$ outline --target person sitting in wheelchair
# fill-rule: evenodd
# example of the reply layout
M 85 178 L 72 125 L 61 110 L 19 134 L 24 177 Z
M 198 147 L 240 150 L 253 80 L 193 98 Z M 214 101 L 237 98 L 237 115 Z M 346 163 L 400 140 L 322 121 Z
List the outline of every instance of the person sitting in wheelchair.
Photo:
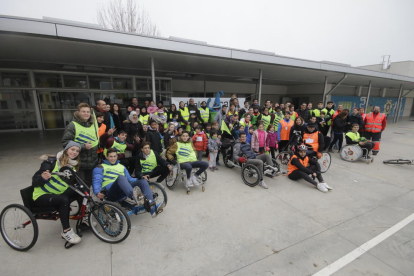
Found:
M 69 188 L 68 184 L 57 175 L 55 174 L 63 167 L 68 166 L 72 168 L 73 170 L 78 171 L 80 166 L 80 159 L 79 155 L 81 148 L 80 144 L 70 141 L 66 146 L 63 151 L 59 152 L 56 156 L 50 156 L 44 155 L 39 158 L 43 161 L 39 170 L 34 175 L 32 179 L 32 186 L 34 187 L 33 198 L 35 207 L 56 207 L 58 212 L 63 229 L 61 236 L 68 242 L 72 244 L 78 244 L 82 239 L 72 230 L 69 223 L 70 203 L 78 197 L 78 195 L 73 189 Z
M 135 176 L 139 179 L 144 179 L 148 181 L 151 178 L 159 176 L 155 182 L 160 183 L 165 180 L 168 175 L 172 169 L 172 166 L 165 160 L 156 152 L 150 149 L 150 143 L 144 142 L 141 147 L 141 151 L 137 155 L 137 159 L 135 163 Z
M 106 198 L 106 200 L 116 202 L 124 200 L 126 198 L 130 198 L 138 206 L 138 190 L 134 189 L 134 187 L 139 187 L 149 203 L 151 215 L 154 219 L 160 211 L 156 212 L 155 203 L 152 192 L 146 179 L 139 180 L 131 177 L 126 167 L 119 163 L 117 152 L 115 148 L 109 148 L 107 152 L 106 160 L 102 164 L 93 169 L 93 179 L 92 183 L 94 192 L 100 200 Z
M 233 158 L 234 162 L 240 162 L 253 165 L 257 167 L 261 173 L 260 176 L 260 181 L 259 186 L 265 189 L 268 188 L 263 179 L 263 172 L 267 175 L 273 175 L 274 171 L 270 166 L 273 164 L 272 160 L 270 155 L 266 153 L 260 155 L 254 152 L 251 147 L 250 144 L 246 143 L 246 133 L 240 133 L 239 142 L 234 145 L 233 150 Z M 264 161 L 269 167 L 265 172 L 264 170 Z
M 325 143 L 324 142 L 324 137 L 322 133 L 316 130 L 316 123 L 307 123 L 306 129 L 303 134 L 303 142 L 308 148 L 307 152 L 307 156 L 311 157 L 316 156 L 319 160 L 322 156 L 322 152 L 324 148 Z
M 362 149 L 366 149 L 366 152 L 364 156 L 365 159 L 369 159 L 372 158 L 368 155 L 374 146 L 374 143 L 367 141 L 366 138 L 360 136 L 359 129 L 359 124 L 355 123 L 353 124 L 352 125 L 352 130 L 345 135 L 347 136 L 345 136 L 347 144 L 355 144 L 359 145 Z
M 310 159 L 307 155 L 308 147 L 304 145 L 300 145 L 296 147 L 297 153 L 291 157 L 288 168 L 288 178 L 292 180 L 296 180 L 303 179 L 313 185 L 319 190 L 323 192 L 327 192 L 332 189 L 323 179 L 321 173 L 321 169 L 319 163 L 315 160 Z M 318 179 L 319 183 L 314 180 Z M 310 176 L 308 175 L 312 175 L 312 179 Z
M 178 142 L 172 145 L 168 150 L 166 154 L 167 158 L 170 162 L 174 163 L 178 162 L 180 164 L 180 168 L 186 171 L 187 180 L 186 184 L 187 188 L 202 184 L 197 179 L 209 166 L 208 162 L 202 161 L 198 161 L 196 156 L 195 149 L 190 138 L 188 130 L 183 132 Z M 192 168 L 200 168 L 193 175 L 192 173 Z M 176 156 L 177 161 L 174 160 Z

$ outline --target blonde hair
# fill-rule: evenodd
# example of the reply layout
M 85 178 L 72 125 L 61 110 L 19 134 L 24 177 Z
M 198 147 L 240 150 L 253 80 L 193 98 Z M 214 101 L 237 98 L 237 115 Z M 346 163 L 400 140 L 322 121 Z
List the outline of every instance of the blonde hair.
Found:
M 61 167 L 68 166 L 69 164 L 69 156 L 67 155 L 67 151 L 66 149 L 60 157 L 59 160 Z M 79 171 L 80 165 L 80 153 L 75 160 L 77 161 L 77 165 L 75 167 L 76 171 Z
M 90 108 L 89 104 L 85 103 L 80 103 L 78 106 L 78 111 L 80 111 L 80 109 L 85 107 Z

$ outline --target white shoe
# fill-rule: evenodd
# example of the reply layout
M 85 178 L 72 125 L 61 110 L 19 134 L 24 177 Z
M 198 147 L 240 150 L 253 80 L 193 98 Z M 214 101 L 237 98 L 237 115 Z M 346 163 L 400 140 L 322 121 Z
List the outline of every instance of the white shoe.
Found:
M 268 187 L 265 183 L 263 179 L 261 182 L 260 180 L 259 186 L 265 189 L 268 189 Z
M 273 170 L 272 169 L 268 169 L 264 171 L 264 174 L 267 175 L 272 175 L 273 174 Z
M 186 186 L 187 188 L 190 187 L 194 187 L 194 185 L 192 181 L 192 180 L 191 176 L 190 178 L 187 178 Z
M 61 235 L 63 239 L 64 239 L 68 242 L 72 244 L 76 244 L 80 242 L 81 240 L 81 238 L 72 230 L 74 229 L 70 229 L 69 231 L 65 233 L 62 231 Z
M 194 173 L 191 177 L 191 180 L 193 184 L 197 186 L 201 184 L 195 175 Z
M 316 187 L 317 187 L 318 191 L 319 189 L 320 191 L 325 193 L 329 191 L 328 190 L 325 186 L 324 183 L 318 183 Z
M 332 190 L 332 186 L 331 188 L 326 182 L 321 183 L 329 190 Z

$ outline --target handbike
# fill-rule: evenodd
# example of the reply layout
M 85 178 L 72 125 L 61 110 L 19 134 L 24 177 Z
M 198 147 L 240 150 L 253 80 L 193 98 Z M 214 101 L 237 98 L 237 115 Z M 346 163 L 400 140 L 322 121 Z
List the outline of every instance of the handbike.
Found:
M 80 225 L 84 217 L 88 217 L 89 226 L 93 234 L 101 240 L 108 243 L 118 243 L 124 241 L 130 233 L 131 229 L 131 223 L 128 215 L 119 204 L 105 201 L 94 201 L 90 194 L 89 189 L 75 171 L 68 167 L 62 167 L 59 172 L 52 173 L 60 176 L 68 185 L 72 189 L 82 197 L 82 204 L 79 211 L 72 210 L 69 218 L 77 221 L 76 226 L 76 231 L 80 237 Z M 34 189 L 32 185 L 20 191 L 24 205 L 12 204 L 5 207 L 1 213 L 0 218 L 0 228 L 2 236 L 8 245 L 14 249 L 20 251 L 26 251 L 34 246 L 38 238 L 38 227 L 37 220 L 50 220 L 55 221 L 59 219 L 59 214 L 55 207 L 36 207 L 32 197 Z M 67 249 L 75 245 L 65 242 L 65 248 Z
M 181 181 L 182 184 L 186 189 L 187 194 L 190 194 L 190 187 L 187 187 L 187 177 L 185 169 L 181 169 L 180 165 L 176 160 L 172 165 L 172 170 L 171 170 L 169 175 L 166 177 L 165 182 L 167 187 L 171 190 L 175 189 L 177 183 Z M 204 185 L 207 180 L 207 173 L 205 170 L 203 173 L 198 176 L 198 179 L 201 184 L 203 193 L 205 189 Z M 195 167 L 192 171 L 193 173 L 197 171 L 199 169 Z

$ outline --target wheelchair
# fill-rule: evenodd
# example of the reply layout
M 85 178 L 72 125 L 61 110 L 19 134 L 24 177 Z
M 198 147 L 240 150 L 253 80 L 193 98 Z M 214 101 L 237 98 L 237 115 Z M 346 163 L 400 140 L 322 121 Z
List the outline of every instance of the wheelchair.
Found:
M 367 158 L 368 154 L 369 156 L 369 151 L 366 149 L 357 144 L 350 144 L 348 145 L 344 145 L 340 150 L 340 156 L 342 160 L 349 162 L 355 162 L 359 160 L 366 162 L 368 164 L 372 163 L 374 160 L 374 158 Z
M 75 230 L 80 237 L 81 228 L 80 225 L 84 217 L 88 217 L 89 227 L 94 235 L 101 240 L 108 243 L 119 243 L 125 240 L 129 236 L 131 229 L 131 223 L 128 215 L 122 207 L 116 203 L 93 200 L 89 190 L 85 184 L 76 173 L 70 167 L 62 167 L 59 172 L 52 173 L 60 176 L 69 186 L 69 188 L 77 192 L 82 200 L 81 207 L 76 203 L 72 206 L 79 206 L 71 210 L 70 215 L 70 219 L 77 221 Z M 31 185 L 20 191 L 24 206 L 19 204 L 12 204 L 5 207 L 0 214 L 0 228 L 2 236 L 6 243 L 12 248 L 18 251 L 26 251 L 34 246 L 38 238 L 38 227 L 37 220 L 48 220 L 55 221 L 59 219 L 59 214 L 56 208 L 52 207 L 36 207 L 32 198 L 34 189 Z M 68 249 L 76 244 L 65 242 L 65 248 Z
M 255 166 L 251 164 L 246 164 L 246 161 L 241 162 L 237 162 L 237 164 L 231 161 L 233 158 L 233 148 L 236 141 L 232 141 L 225 145 L 223 143 L 222 147 L 224 155 L 223 156 L 224 163 L 226 167 L 231 168 L 237 167 L 241 169 L 241 177 L 244 183 L 245 184 L 250 187 L 254 187 L 259 184 L 259 183 L 262 178 L 262 172 Z M 279 166 L 274 158 L 273 160 L 272 158 L 273 164 L 268 164 L 263 167 L 266 169 L 272 168 L 271 169 L 276 172 L 274 176 L 278 175 L 279 171 Z
M 188 195 L 189 195 L 191 190 L 190 187 L 187 187 L 187 177 L 185 169 L 181 169 L 180 165 L 177 161 L 173 164 L 172 165 L 172 169 L 170 173 L 165 180 L 166 186 L 171 190 L 175 189 L 175 186 L 176 188 L 178 182 L 181 182 L 182 184 L 186 189 L 187 196 Z M 205 186 L 204 188 L 205 183 L 207 180 L 207 172 L 205 171 L 198 177 L 199 183 L 200 181 L 202 187 L 202 191 L 205 192 Z M 195 167 L 192 171 L 193 173 L 197 171 L 199 169 Z

